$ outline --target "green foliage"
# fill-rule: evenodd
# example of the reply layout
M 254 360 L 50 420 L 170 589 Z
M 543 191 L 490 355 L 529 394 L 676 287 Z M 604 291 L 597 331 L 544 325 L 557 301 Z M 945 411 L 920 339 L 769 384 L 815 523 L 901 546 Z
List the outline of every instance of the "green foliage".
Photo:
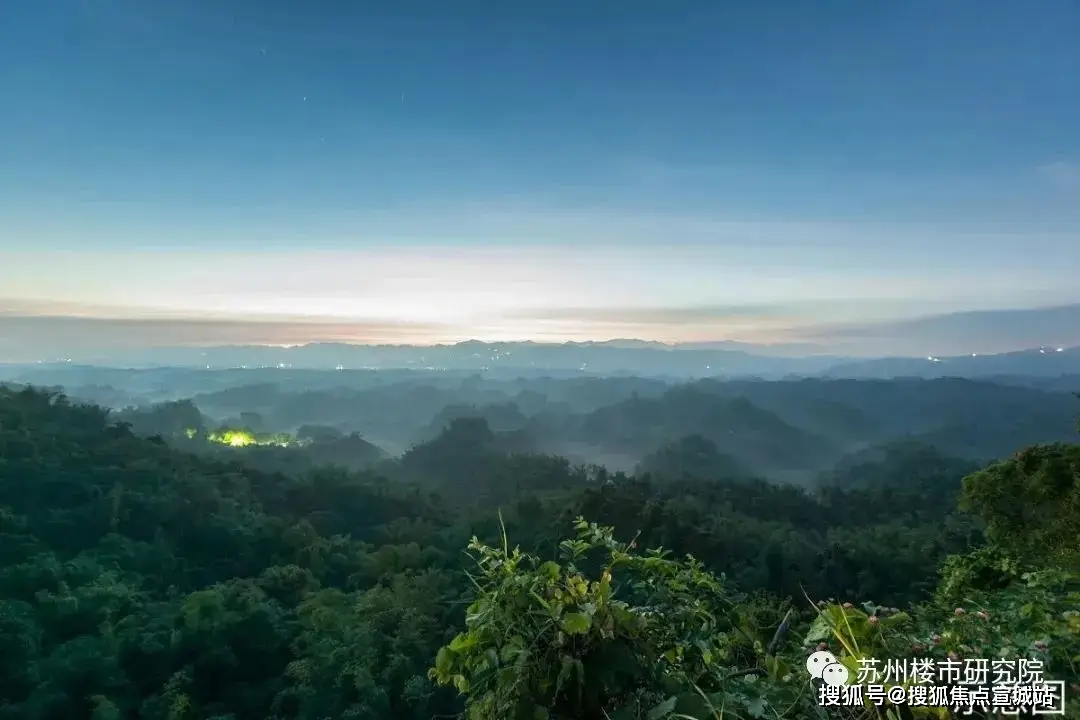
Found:
M 824 641 L 849 664 L 861 657 L 970 656 L 1000 652 L 1045 660 L 1052 677 L 1078 682 L 1076 446 L 1038 446 L 961 481 L 969 465 L 920 445 L 871 450 L 815 490 L 723 476 L 709 445 L 692 440 L 674 460 L 682 477 L 655 482 L 518 451 L 517 441 L 476 422 L 464 422 L 380 473 L 318 466 L 374 447 L 358 436 L 314 431 L 306 448 L 214 448 L 201 435 L 187 438 L 192 408 L 180 403 L 114 423 L 103 409 L 40 390 L 0 388 L 0 720 L 324 720 L 424 720 L 467 713 L 475 718 L 820 718 L 803 671 L 806 651 Z M 724 412 L 710 417 L 707 402 L 688 396 L 707 432 L 719 434 L 740 417 L 752 428 L 790 432 L 742 402 L 724 400 Z M 810 393 L 805 408 L 824 411 L 826 431 L 857 426 L 859 418 L 812 395 L 822 386 L 793 384 L 785 392 Z M 812 597 L 869 598 L 909 609 L 805 603 L 804 589 Z M 584 382 L 574 407 L 612 401 L 610 387 Z M 617 542 L 610 526 L 640 531 L 634 543 Z M 772 446 L 773 440 L 757 436 L 748 446 L 752 456 Z M 977 519 L 955 511 L 960 488 Z M 243 391 L 234 413 L 258 405 Z M 259 405 L 262 420 L 273 426 L 274 408 Z M 768 389 L 745 385 L 769 406 Z M 676 401 L 626 407 L 653 411 Z
M 1046 679 L 1066 681 L 1071 716 L 1080 710 L 1077 683 L 1080 678 L 1080 576 L 1053 568 L 1023 573 L 1003 587 L 980 589 L 950 575 L 971 564 L 965 559 L 956 559 L 948 568 L 939 596 L 911 614 L 866 603 L 862 605 L 821 603 L 818 616 L 804 637 L 806 645 L 832 649 L 840 662 L 848 668 L 852 678 L 859 678 L 860 668 L 876 660 L 881 671 L 889 659 L 928 659 L 938 663 L 983 658 L 1027 659 L 1041 662 Z M 949 717 L 944 707 L 910 709 L 915 717 Z M 884 682 L 885 686 L 913 684 L 909 682 Z M 954 605 L 957 596 L 963 599 Z
M 174 439 L 189 438 L 205 433 L 207 426 L 207 420 L 196 405 L 190 400 L 180 400 L 152 405 L 147 407 L 128 408 L 116 414 L 116 421 L 130 425 L 136 434 L 147 436 L 157 435 L 166 438 Z
M 1080 569 L 1080 476 L 1080 446 L 1060 444 L 1031 447 L 966 478 L 963 483 L 962 506 L 977 513 L 985 523 L 989 539 L 1007 552 L 1024 559 L 1043 558 Z
M 111 425 L 105 412 L 47 392 L 0 390 L 0 695 L 0 719 L 92 718 L 314 720 L 328 716 L 360 718 L 419 718 L 455 710 L 454 700 L 434 693 L 423 677 L 429 660 L 443 640 L 451 611 L 442 602 L 460 592 L 438 549 L 390 539 L 383 527 L 409 527 L 417 538 L 426 523 L 450 524 L 425 499 L 409 489 L 390 492 L 384 485 L 345 473 L 321 471 L 304 477 L 286 477 L 200 459 L 135 436 L 129 427 Z M 337 640 L 353 643 L 342 648 L 324 637 L 331 627 L 348 628 Z M 328 617 L 325 593 L 337 593 L 339 618 Z M 361 539 L 387 536 L 377 553 Z M 367 693 L 356 689 L 361 677 L 370 677 Z M 303 666 L 320 670 L 305 676 Z
M 733 478 L 744 477 L 748 474 L 732 456 L 721 454 L 715 442 L 699 435 L 691 435 L 664 444 L 654 452 L 644 457 L 638 466 L 638 474 L 651 474 L 664 478 L 676 479 L 693 478 L 700 480 L 714 480 L 718 478 Z
M 560 562 L 544 561 L 517 548 L 491 548 L 474 538 L 469 547 L 479 571 L 472 577 L 478 591 L 466 617 L 466 630 L 439 651 L 429 677 L 443 685 L 452 685 L 468 697 L 467 710 L 470 718 L 661 718 L 708 702 L 722 702 L 729 717 L 762 717 L 793 704 L 807 688 L 775 654 L 767 654 L 760 640 L 749 633 L 743 620 L 749 609 L 693 557 L 676 560 L 660 549 L 637 554 L 634 542 L 623 544 L 613 539 L 613 530 L 577 519 L 577 538 L 560 543 Z M 773 682 L 755 682 L 760 674 Z

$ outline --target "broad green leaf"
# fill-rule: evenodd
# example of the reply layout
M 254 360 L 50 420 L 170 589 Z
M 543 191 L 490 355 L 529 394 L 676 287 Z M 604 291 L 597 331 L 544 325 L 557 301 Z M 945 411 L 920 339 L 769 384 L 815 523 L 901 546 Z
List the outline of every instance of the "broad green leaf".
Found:
M 454 663 L 455 653 L 448 647 L 442 647 L 438 652 L 436 656 L 435 667 L 440 674 L 447 674 L 452 668 Z
M 459 634 L 453 638 L 449 646 L 450 650 L 456 653 L 460 653 L 469 649 L 476 645 L 477 641 L 475 634 L 470 632 Z
M 570 635 L 578 635 L 587 633 L 590 629 L 591 625 L 591 620 L 588 615 L 581 613 L 566 613 L 562 619 L 562 626 L 565 632 Z
M 816 618 L 807 632 L 805 638 L 806 643 L 815 643 L 828 640 L 833 636 L 833 631 L 828 619 L 824 614 L 819 614 Z

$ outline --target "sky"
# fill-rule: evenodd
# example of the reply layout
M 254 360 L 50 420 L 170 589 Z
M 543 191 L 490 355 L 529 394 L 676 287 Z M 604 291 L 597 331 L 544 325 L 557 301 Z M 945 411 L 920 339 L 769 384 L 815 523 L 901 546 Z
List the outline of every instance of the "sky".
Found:
M 958 311 L 1040 307 L 1080 302 L 1080 7 L 1073 0 L 906 0 L 902 2 L 549 1 L 542 3 L 307 0 L 8 0 L 0 7 L 0 339 L 24 349 L 73 322 L 124 345 L 335 341 L 432 343 L 469 339 L 553 341 L 634 337 L 667 341 L 794 342 L 844 328 Z

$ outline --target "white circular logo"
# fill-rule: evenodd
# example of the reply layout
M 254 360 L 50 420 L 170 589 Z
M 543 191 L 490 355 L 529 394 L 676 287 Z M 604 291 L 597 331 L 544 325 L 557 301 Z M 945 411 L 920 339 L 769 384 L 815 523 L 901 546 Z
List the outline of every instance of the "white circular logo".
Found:
M 823 671 L 827 666 L 838 663 L 837 659 L 831 652 L 825 651 L 816 651 L 807 658 L 806 663 L 806 668 L 813 679 L 822 679 Z
M 843 686 L 847 684 L 849 680 L 849 672 L 846 666 L 836 662 L 826 666 L 822 671 L 822 679 L 825 684 L 832 686 Z

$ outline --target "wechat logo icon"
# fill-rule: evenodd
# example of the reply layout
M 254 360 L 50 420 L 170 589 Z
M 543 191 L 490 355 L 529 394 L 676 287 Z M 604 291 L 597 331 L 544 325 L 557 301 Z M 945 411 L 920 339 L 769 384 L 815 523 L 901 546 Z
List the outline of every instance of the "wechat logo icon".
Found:
M 812 679 L 821 679 L 826 685 L 839 687 L 847 685 L 849 681 L 849 671 L 844 665 L 840 664 L 835 656 L 827 651 L 816 651 L 807 658 L 806 667 Z

